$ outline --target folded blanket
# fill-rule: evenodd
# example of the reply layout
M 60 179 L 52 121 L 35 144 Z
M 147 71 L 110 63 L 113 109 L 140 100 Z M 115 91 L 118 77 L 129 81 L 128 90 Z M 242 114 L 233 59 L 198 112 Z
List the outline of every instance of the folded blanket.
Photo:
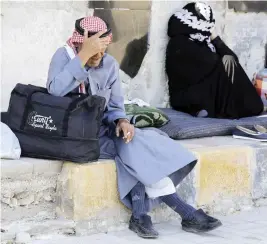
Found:
M 139 128 L 148 127 L 160 127 L 168 123 L 169 119 L 165 114 L 165 113 L 158 109 L 151 107 L 141 107 L 135 104 L 125 104 L 125 108 L 126 114 L 128 117 L 131 123 L 135 125 L 135 127 Z
M 173 110 L 173 109 L 164 108 L 160 110 L 162 110 L 170 120 L 170 122 L 159 129 L 167 134 L 174 139 L 187 139 L 207 137 L 216 136 L 224 136 L 231 135 L 236 128 L 236 126 L 244 126 L 249 129 L 253 129 L 254 125 L 259 125 L 263 126 L 267 128 L 267 116 L 265 115 L 243 118 L 236 120 L 225 119 L 209 118 L 197 118 L 185 113 Z

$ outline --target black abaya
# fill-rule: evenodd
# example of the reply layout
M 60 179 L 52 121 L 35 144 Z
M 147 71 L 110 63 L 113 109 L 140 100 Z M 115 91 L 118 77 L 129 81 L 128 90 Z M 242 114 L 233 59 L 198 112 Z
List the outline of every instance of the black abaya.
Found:
M 263 104 L 254 87 L 241 66 L 235 53 L 218 37 L 211 42 L 215 47 L 216 53 L 211 51 L 209 47 L 203 43 L 194 41 L 183 35 L 178 35 L 170 39 L 167 49 L 166 58 L 166 70 L 169 80 L 169 86 L 170 104 L 174 109 L 195 115 L 201 110 L 206 110 L 208 113 L 208 117 L 229 118 L 233 119 L 238 118 L 259 115 L 263 110 Z

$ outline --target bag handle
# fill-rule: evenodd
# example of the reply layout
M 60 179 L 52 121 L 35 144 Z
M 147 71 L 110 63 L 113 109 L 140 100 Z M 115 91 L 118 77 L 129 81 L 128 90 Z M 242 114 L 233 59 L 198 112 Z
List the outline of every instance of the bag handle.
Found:
M 24 110 L 22 119 L 20 127 L 20 130 L 24 130 L 25 125 L 27 120 L 28 113 L 31 106 L 31 102 L 33 94 L 38 93 L 38 92 L 47 94 L 47 90 L 45 88 L 39 87 L 37 91 L 36 88 L 36 87 L 32 85 L 28 85 L 28 86 L 33 87 L 36 89 L 32 91 L 27 95 L 26 106 Z
M 70 114 L 81 107 L 84 103 L 86 105 L 85 107 L 89 110 L 90 108 L 88 104 L 88 100 L 92 98 L 92 97 L 85 94 L 83 94 L 83 96 L 78 98 L 71 102 L 71 103 L 65 113 L 63 120 L 62 135 L 63 137 L 67 137 L 68 127 L 69 122 Z M 86 98 L 83 97 L 87 96 L 86 97 Z

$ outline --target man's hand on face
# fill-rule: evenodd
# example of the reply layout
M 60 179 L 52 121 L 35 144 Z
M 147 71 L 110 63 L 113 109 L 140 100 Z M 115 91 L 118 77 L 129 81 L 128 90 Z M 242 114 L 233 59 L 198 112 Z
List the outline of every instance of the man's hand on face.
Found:
M 109 39 L 108 37 L 102 38 L 99 37 L 107 31 L 105 30 L 101 31 L 94 35 L 90 37 L 88 37 L 88 32 L 86 29 L 84 32 L 84 39 L 81 50 L 79 51 L 78 55 L 81 59 L 83 66 L 87 63 L 90 58 L 99 53 L 103 52 L 107 47 L 109 43 Z
M 116 131 L 116 136 L 119 137 L 121 132 L 123 133 L 123 138 L 125 142 L 125 143 L 129 143 L 133 138 L 135 133 L 134 128 L 134 126 L 130 124 L 128 120 L 124 119 L 120 119 L 117 124 Z

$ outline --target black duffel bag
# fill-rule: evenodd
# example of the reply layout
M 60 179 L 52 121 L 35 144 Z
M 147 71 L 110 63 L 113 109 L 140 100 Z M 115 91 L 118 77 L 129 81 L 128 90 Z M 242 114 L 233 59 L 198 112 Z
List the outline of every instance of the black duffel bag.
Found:
M 105 102 L 105 98 L 97 96 L 90 96 L 83 94 L 61 97 L 55 96 L 48 94 L 47 89 L 30 85 L 17 84 L 13 90 L 11 96 L 8 111 L 8 117 L 7 124 L 18 137 L 22 151 L 22 156 L 53 159 L 61 160 L 84 163 L 98 160 L 100 153 L 99 142 L 98 138 L 104 110 Z

